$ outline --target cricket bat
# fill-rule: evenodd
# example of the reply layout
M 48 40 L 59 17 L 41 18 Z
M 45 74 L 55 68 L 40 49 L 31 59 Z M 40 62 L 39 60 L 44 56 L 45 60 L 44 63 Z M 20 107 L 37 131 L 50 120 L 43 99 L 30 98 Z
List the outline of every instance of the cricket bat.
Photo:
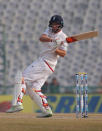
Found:
M 89 31 L 91 32 L 87 32 L 79 34 L 74 35 L 66 38 L 67 43 L 77 42 L 78 41 L 87 39 L 95 37 L 99 36 L 98 35 L 98 31 Z

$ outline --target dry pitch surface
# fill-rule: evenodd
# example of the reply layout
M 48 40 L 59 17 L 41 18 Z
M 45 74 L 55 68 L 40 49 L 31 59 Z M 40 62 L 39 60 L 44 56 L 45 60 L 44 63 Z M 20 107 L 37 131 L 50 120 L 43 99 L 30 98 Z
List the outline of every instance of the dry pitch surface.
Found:
M 102 114 L 89 114 L 89 117 L 87 118 L 76 118 L 75 114 L 54 114 L 53 117 L 47 118 L 36 118 L 37 114 L 18 113 L 9 114 L 5 113 L 4 113 L 0 113 L 0 131 L 102 131 Z

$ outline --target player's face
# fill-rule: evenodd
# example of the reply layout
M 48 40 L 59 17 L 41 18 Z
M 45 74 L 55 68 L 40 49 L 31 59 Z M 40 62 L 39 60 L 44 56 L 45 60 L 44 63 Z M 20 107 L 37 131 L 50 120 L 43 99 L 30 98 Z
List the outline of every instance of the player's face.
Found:
M 55 23 L 54 22 L 51 26 L 53 34 L 54 33 L 58 33 L 61 29 L 59 24 Z

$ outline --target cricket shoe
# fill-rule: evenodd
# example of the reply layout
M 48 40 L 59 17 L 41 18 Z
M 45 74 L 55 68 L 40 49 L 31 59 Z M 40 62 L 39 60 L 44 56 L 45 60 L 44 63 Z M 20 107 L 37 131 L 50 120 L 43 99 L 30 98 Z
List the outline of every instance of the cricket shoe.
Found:
M 11 108 L 6 111 L 6 113 L 11 113 L 18 112 L 23 110 L 23 106 L 21 105 L 15 105 L 17 106 L 12 106 Z
M 53 114 L 51 109 L 49 108 L 50 109 L 46 109 L 46 113 L 42 113 L 38 116 L 36 117 L 39 118 L 43 118 L 52 117 Z

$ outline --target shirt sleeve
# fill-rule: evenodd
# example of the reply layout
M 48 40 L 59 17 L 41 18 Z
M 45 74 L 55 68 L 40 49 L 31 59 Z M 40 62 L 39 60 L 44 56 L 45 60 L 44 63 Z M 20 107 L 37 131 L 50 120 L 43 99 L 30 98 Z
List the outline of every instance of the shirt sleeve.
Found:
M 68 44 L 69 43 L 65 42 L 58 48 L 66 51 L 67 51 L 68 45 Z M 66 34 L 63 33 L 62 36 L 62 41 L 65 41 L 66 37 L 67 37 Z
M 68 45 L 65 41 L 59 48 L 59 49 L 67 51 Z
M 49 33 L 49 28 L 47 28 L 43 33 L 43 34 L 48 35 Z

